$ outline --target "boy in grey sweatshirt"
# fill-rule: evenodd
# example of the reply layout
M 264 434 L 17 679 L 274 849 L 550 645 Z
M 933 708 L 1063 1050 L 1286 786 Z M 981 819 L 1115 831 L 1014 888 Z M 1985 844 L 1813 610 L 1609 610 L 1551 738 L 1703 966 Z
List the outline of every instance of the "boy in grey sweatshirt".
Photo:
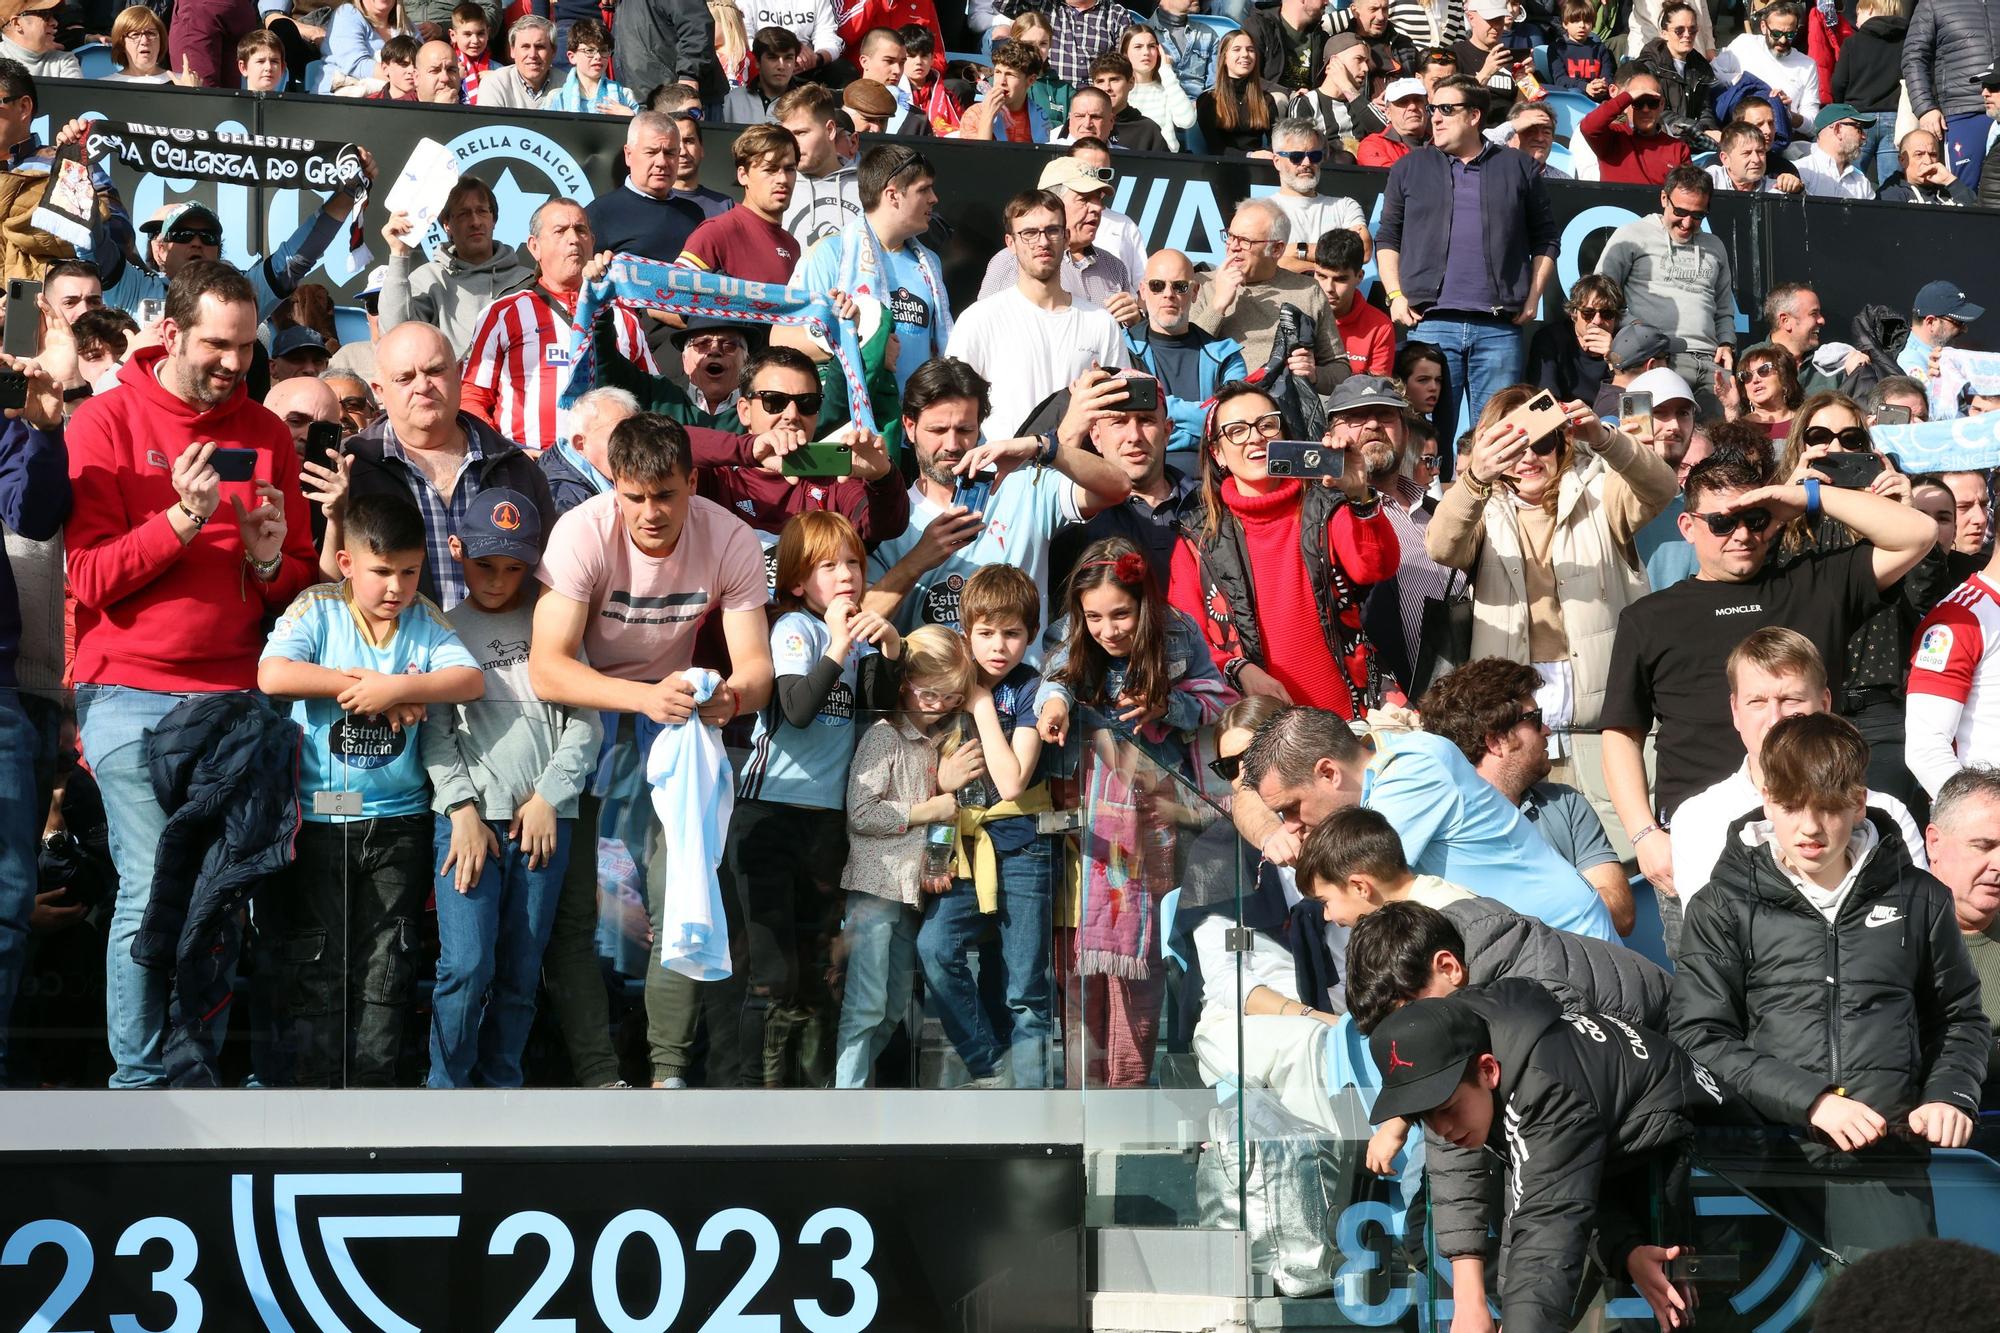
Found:
M 580 796 L 595 766 L 602 732 L 596 712 L 544 704 L 529 687 L 528 660 L 536 582 L 528 574 L 539 561 L 543 537 L 538 510 L 528 497 L 503 488 L 478 493 L 449 548 L 463 568 L 469 595 L 446 616 L 485 674 L 486 694 L 476 703 L 437 710 L 421 730 L 422 756 L 434 787 L 436 888 L 440 949 L 435 992 L 429 1087 L 521 1087 L 521 1055 L 532 1024 L 537 983 L 563 880 Z

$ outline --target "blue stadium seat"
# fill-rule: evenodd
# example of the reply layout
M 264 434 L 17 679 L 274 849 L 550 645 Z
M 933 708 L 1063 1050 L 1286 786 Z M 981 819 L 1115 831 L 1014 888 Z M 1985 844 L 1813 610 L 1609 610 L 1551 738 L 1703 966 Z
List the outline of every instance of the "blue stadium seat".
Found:
M 92 79 L 108 77 L 119 72 L 109 47 L 102 43 L 90 43 L 74 49 L 74 53 L 79 61 L 83 77 Z
M 1548 48 L 1546 44 L 1537 44 L 1531 50 L 1531 63 L 1537 77 L 1546 83 L 1550 77 L 1548 58 Z
M 310 62 L 306 68 L 301 84 L 297 91 L 308 93 L 316 93 L 320 90 L 324 72 L 324 59 Z
M 1548 166 L 1574 176 L 1573 158 L 1567 146 L 1560 142 L 1552 143 L 1547 162 Z
M 1230 32 L 1238 30 L 1241 25 L 1227 16 L 1204 14 L 1189 14 L 1190 22 L 1209 27 L 1216 32 L 1218 40 Z
M 336 335 L 343 345 L 352 342 L 367 343 L 370 339 L 367 311 L 359 306 L 336 305 L 334 309 Z
M 1555 132 L 1557 137 L 1565 142 L 1573 135 L 1580 120 L 1599 104 L 1583 93 L 1565 90 L 1549 90 L 1543 103 L 1555 118 Z

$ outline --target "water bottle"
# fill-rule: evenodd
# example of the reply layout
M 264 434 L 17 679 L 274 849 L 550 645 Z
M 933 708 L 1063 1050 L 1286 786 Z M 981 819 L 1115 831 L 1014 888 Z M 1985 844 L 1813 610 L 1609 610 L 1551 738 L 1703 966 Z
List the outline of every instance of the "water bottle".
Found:
M 920 874 L 924 890 L 934 893 L 941 893 L 948 887 L 954 862 L 953 855 L 956 827 L 954 823 L 932 824 L 927 830 Z

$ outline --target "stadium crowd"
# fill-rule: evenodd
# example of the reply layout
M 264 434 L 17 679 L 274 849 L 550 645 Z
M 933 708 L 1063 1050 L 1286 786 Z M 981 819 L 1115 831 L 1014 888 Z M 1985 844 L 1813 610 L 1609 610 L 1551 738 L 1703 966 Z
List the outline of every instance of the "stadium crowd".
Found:
M 1912 475 L 1872 431 L 2000 408 L 2000 369 L 1975 350 L 1983 313 L 1949 267 L 1860 311 L 1791 282 L 1742 311 L 1733 255 L 1703 224 L 1718 190 L 1969 208 L 2000 202 L 2000 4 L 1968 0 L 1713 8 L 1704 0 L 1380 0 L 1124 5 L 975 0 L 963 16 L 914 0 L 779 9 L 756 0 L 528 6 L 184 0 L 172 7 L 0 3 L 0 126 L 10 138 L 0 270 L 41 288 L 9 306 L 0 482 L 0 1004 L 13 1004 L 13 1085 L 270 1086 L 1146 1087 L 1177 1043 L 1208 1082 L 1271 1090 L 1305 1124 L 1337 1128 L 1325 1043 L 1341 1025 L 1373 1034 L 1377 1169 L 1426 1131 L 1440 1243 L 1462 1295 L 1484 1283 L 1490 1207 L 1473 1158 L 1503 1117 L 1513 1168 L 1505 1326 L 1567 1328 L 1589 1230 L 1669 1326 L 1679 1298 L 1618 1185 L 1718 1112 L 1815 1135 L 1829 1153 L 1964 1146 L 1984 1105 L 2000 978 L 2000 591 L 1985 468 Z M 81 243 L 33 221 L 76 121 L 36 137 L 45 80 L 86 74 L 128 82 L 621 115 L 624 177 L 516 219 L 470 174 L 444 200 L 435 246 L 398 213 L 363 289 L 368 336 L 344 340 L 317 268 L 377 173 L 374 159 L 248 273 L 229 266 L 218 213 L 183 201 L 140 220 L 100 171 Z M 932 245 L 935 137 L 1050 145 L 972 299 L 953 300 Z M 1236 206 L 1201 264 L 1109 206 L 1126 152 L 1257 158 L 1279 188 Z M 622 297 L 613 255 L 814 292 L 852 334 L 669 314 Z M 1658 191 L 1565 293 L 1547 183 L 1569 175 Z M 1868 1249 L 1924 1230 L 1928 1195 L 1854 1203 L 1826 1201 L 1838 1247 Z M 1352 163 L 1385 173 L 1377 222 L 1322 175 Z M 733 155 L 735 193 L 701 184 L 709 150 Z M 956 1063 L 916 1062 L 928 1013 Z M 1643 916 L 1660 922 L 1654 959 L 1626 945 Z

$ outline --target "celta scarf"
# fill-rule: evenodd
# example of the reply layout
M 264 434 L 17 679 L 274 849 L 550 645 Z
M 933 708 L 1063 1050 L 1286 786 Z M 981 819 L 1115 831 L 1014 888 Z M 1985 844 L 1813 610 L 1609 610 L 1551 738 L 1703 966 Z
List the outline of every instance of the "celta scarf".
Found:
M 363 178 L 361 155 L 356 145 L 307 139 L 97 121 L 92 123 L 87 146 L 92 157 L 105 153 L 138 172 L 264 187 L 356 191 Z
M 1899 469 L 1907 473 L 1955 471 L 1985 471 L 2000 466 L 2000 413 L 1987 413 L 1976 417 L 1910 424 L 1877 424 L 1868 428 L 1874 447 L 1894 457 Z
M 782 287 L 623 254 L 615 255 L 603 277 L 586 285 L 579 299 L 573 328 L 572 373 L 559 402 L 569 408 L 596 384 L 592 330 L 596 317 L 611 303 L 638 309 L 665 311 L 691 319 L 715 319 L 770 326 L 801 327 L 829 346 L 841 367 L 847 384 L 852 421 L 859 429 L 877 430 L 865 381 L 861 350 L 853 323 L 835 317 L 828 296 L 798 287 Z
M 832 243 L 842 247 L 834 287 L 850 296 L 865 295 L 880 301 L 891 316 L 895 316 L 897 303 L 892 290 L 887 257 L 875 232 L 865 217 L 850 220 Z M 923 294 L 929 307 L 931 350 L 939 356 L 948 343 L 953 325 L 951 309 L 936 255 L 914 239 L 905 247 L 916 263 L 926 290 Z

